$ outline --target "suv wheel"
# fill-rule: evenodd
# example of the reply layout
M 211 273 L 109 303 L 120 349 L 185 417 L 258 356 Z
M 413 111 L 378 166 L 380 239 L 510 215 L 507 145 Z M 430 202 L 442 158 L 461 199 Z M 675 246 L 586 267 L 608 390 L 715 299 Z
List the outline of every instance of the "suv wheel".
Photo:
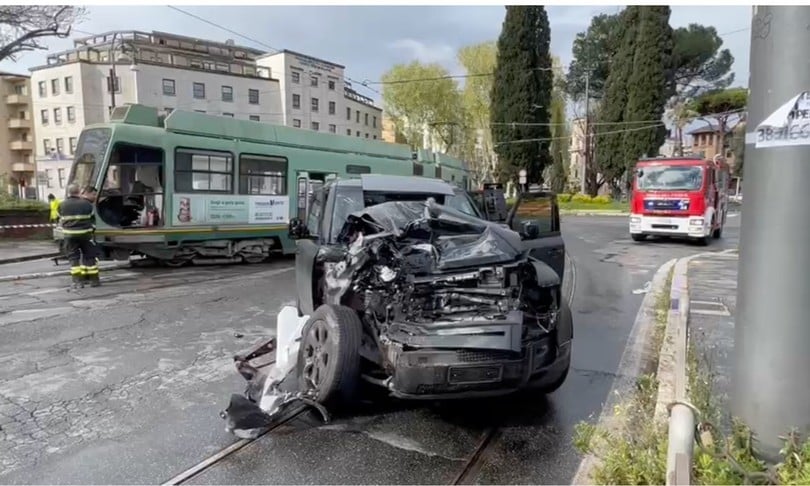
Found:
M 303 390 L 315 390 L 317 402 L 328 405 L 337 405 L 351 402 L 355 398 L 360 382 L 360 356 L 359 351 L 362 335 L 362 325 L 358 316 L 352 309 L 342 306 L 323 305 L 316 309 L 302 330 L 302 340 L 298 360 Z

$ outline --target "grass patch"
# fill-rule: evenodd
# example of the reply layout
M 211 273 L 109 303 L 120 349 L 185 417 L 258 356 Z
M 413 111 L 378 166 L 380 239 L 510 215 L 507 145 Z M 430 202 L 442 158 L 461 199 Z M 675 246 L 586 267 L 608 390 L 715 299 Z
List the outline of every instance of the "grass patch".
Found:
M 613 410 L 620 423 L 613 431 L 603 426 L 581 422 L 575 426 L 574 445 L 581 453 L 595 455 L 599 462 L 591 472 L 590 480 L 596 484 L 665 484 L 666 470 L 667 430 L 665 423 L 657 423 L 653 420 L 658 392 L 658 383 L 655 371 L 638 377 L 633 394 Z M 670 304 L 670 293 L 673 271 L 671 270 L 667 278 L 664 290 L 657 295 L 655 308 L 656 318 L 652 339 L 655 352 L 660 350 L 665 334 L 668 311 Z
M 810 439 L 803 442 L 796 433 L 792 432 L 785 437 L 785 444 L 781 452 L 781 462 L 770 466 L 755 457 L 755 438 L 750 429 L 738 419 L 733 419 L 729 431 L 723 431 L 722 425 L 718 426 L 722 420 L 722 412 L 713 391 L 714 374 L 708 359 L 699 359 L 697 351 L 690 338 L 687 369 L 690 401 L 700 412 L 701 445 L 696 445 L 693 457 L 693 484 L 704 485 L 769 484 L 790 484 L 803 485 L 810 484 Z

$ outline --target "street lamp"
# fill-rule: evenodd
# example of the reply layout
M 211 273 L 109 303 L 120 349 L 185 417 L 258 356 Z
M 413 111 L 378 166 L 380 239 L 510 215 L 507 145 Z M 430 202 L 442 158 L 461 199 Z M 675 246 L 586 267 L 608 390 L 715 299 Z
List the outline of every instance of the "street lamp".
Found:
M 524 193 L 526 191 L 527 177 L 527 172 L 524 168 L 519 171 L 519 183 Z

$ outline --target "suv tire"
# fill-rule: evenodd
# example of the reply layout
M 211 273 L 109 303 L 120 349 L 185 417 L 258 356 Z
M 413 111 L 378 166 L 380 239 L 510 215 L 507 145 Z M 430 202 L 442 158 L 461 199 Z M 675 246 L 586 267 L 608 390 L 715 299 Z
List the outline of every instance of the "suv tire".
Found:
M 352 309 L 343 306 L 323 305 L 316 309 L 302 329 L 302 340 L 298 358 L 302 390 L 316 389 L 316 400 L 324 405 L 335 406 L 352 402 L 356 397 L 360 382 L 360 368 L 361 358 L 359 352 L 362 335 L 362 325 L 360 319 Z

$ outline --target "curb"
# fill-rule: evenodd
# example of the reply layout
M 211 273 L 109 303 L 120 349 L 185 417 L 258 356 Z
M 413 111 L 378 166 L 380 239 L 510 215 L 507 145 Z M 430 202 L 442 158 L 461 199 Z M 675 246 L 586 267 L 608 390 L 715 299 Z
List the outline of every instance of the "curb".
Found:
M 650 289 L 644 297 L 627 341 L 627 346 L 623 353 L 616 373 L 616 377 L 604 403 L 597 423 L 609 429 L 614 429 L 618 427 L 621 419 L 614 414 L 614 408 L 618 405 L 633 391 L 637 377 L 641 375 L 643 369 L 651 364 L 651 360 L 655 358 L 657 351 L 648 349 L 654 331 L 656 318 L 656 302 L 658 294 L 665 286 L 671 269 L 678 259 L 671 259 L 658 269 L 653 277 Z M 592 484 L 590 477 L 592 470 L 600 464 L 600 459 L 592 454 L 587 454 L 582 460 L 571 484 Z
M 607 210 L 603 211 L 583 210 L 560 210 L 560 215 L 585 216 L 618 216 L 625 217 L 629 216 L 630 212 L 615 211 Z
M 17 257 L 2 259 L 0 259 L 0 265 L 6 264 L 23 262 L 28 261 L 42 259 L 51 259 L 62 255 L 62 252 L 53 252 L 51 253 L 43 254 L 29 255 L 21 257 Z
M 692 456 L 694 441 L 694 416 L 691 411 L 682 410 L 676 419 L 675 409 L 690 402 L 687 395 L 688 382 L 687 367 L 690 304 L 688 278 L 689 263 L 694 259 L 716 255 L 730 255 L 738 253 L 736 249 L 703 252 L 679 259 L 675 264 L 670 292 L 670 302 L 664 339 L 660 350 L 657 374 L 658 388 L 654 418 L 655 422 L 668 423 L 669 444 L 668 442 L 667 484 L 690 484 Z
M 0 282 L 46 278 L 60 276 L 66 276 L 70 275 L 70 269 L 62 270 L 48 272 L 44 272 L 27 274 L 15 275 L 0 276 Z M 130 267 L 131 263 L 127 261 L 99 268 L 102 271 L 107 271 Z

